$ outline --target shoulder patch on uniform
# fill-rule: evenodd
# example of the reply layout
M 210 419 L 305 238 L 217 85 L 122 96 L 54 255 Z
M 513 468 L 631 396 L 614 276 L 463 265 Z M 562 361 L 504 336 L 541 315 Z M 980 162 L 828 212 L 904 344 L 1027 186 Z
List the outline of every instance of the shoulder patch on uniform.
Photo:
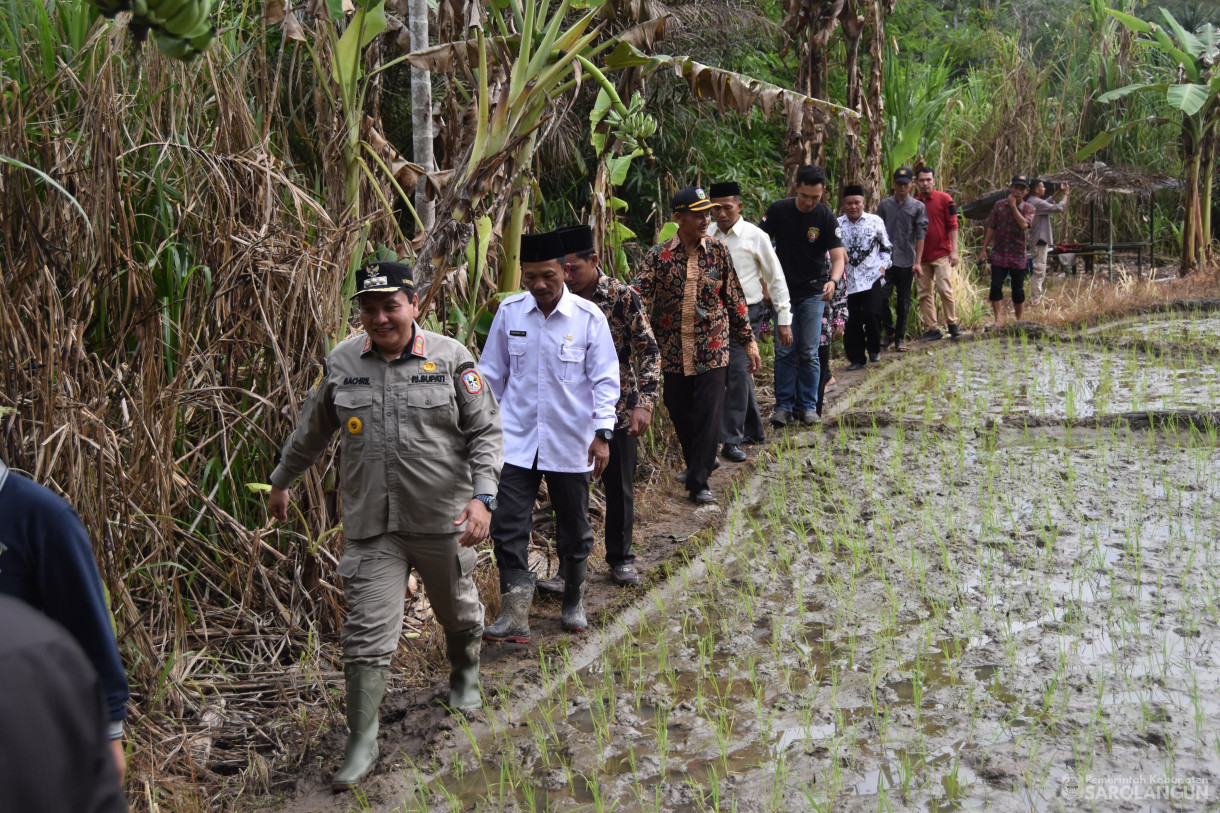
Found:
M 461 380 L 465 389 L 468 394 L 475 395 L 481 393 L 483 389 L 483 381 L 478 371 L 474 369 L 469 369 L 461 374 Z
M 371 350 L 372 346 L 372 342 L 371 337 L 367 336 L 366 337 L 361 350 L 361 355 L 367 353 Z
M 460 376 L 463 373 L 468 370 L 474 369 L 475 365 L 473 361 L 465 361 L 458 366 L 456 370 L 456 374 Z
M 423 334 L 417 332 L 414 341 L 412 352 L 416 355 L 423 356 L 425 353 L 425 340 Z

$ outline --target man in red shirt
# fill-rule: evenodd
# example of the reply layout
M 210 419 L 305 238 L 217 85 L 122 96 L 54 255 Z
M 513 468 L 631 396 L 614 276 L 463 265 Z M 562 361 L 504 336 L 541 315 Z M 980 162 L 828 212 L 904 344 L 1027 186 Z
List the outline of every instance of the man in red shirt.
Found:
M 926 206 L 928 225 L 922 258 L 922 270 L 914 273 L 921 319 L 925 331 L 920 341 L 930 341 L 944 338 L 938 326 L 936 307 L 936 294 L 940 296 L 941 306 L 950 336 L 955 337 L 961 335 L 953 290 L 952 269 L 959 265 L 957 209 L 952 196 L 935 189 L 935 172 L 930 166 L 923 166 L 916 171 L 916 183 L 919 189 L 918 200 Z

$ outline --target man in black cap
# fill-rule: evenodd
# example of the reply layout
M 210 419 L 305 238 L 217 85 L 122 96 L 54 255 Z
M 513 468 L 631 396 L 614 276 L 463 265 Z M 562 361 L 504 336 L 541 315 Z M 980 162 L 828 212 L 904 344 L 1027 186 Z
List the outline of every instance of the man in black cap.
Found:
M 601 476 L 609 461 L 620 394 L 619 363 L 607 320 L 597 305 L 571 293 L 564 283 L 565 247 L 561 236 L 553 232 L 521 237 L 521 282 L 525 291 L 502 301 L 491 326 L 479 366 L 501 406 L 504 430 L 505 460 L 491 531 L 500 579 L 501 607 L 498 617 L 484 632 L 485 641 L 529 643 L 529 613 L 537 577 L 530 568 L 528 554 L 534 506 L 544 476 L 556 519 L 556 548 L 565 585 L 560 624 L 568 631 L 583 632 L 588 626 L 582 601 L 588 558 L 594 542 L 588 511 L 590 478 Z
M 728 246 L 749 310 L 749 317 L 755 337 L 759 335 L 766 307 L 773 306 L 776 318 L 778 347 L 788 347 L 792 342 L 792 315 L 787 285 L 777 257 L 766 232 L 741 217 L 742 205 L 739 186 L 735 181 L 711 184 L 710 195 L 713 202 L 713 217 L 717 225 L 711 235 Z M 721 456 L 732 462 L 744 462 L 748 457 L 740 447 L 748 439 L 761 443 L 765 437 L 765 427 L 755 394 L 752 377 L 747 371 L 748 361 L 744 346 L 731 339 L 727 387 L 720 434 Z
M 616 408 L 616 422 L 609 446 L 609 460 L 602 476 L 606 502 L 604 541 L 606 560 L 610 566 L 612 580 L 620 586 L 640 584 L 640 577 L 633 564 L 632 537 L 634 518 L 633 482 L 636 467 L 638 438 L 647 430 L 660 394 L 660 353 L 639 295 L 625 283 L 601 272 L 591 227 L 573 226 L 558 230 L 565 247 L 565 282 L 570 292 L 597 305 L 606 317 L 619 362 L 620 395 Z M 562 593 L 566 585 L 560 573 L 555 579 L 537 581 L 540 592 Z
M 991 281 L 989 297 L 994 317 L 993 327 L 999 324 L 1005 277 L 1011 276 L 1012 284 L 1011 296 L 1016 320 L 1022 319 L 1025 299 L 1024 280 L 1027 272 L 1026 235 L 1036 213 L 1034 207 L 1023 199 L 1030 183 L 1027 175 L 1020 173 L 1013 177 L 1007 196 L 994 205 L 985 222 L 985 233 L 979 256 L 980 266 L 991 259 Z M 988 253 L 994 242 L 994 250 Z
M 283 523 L 288 519 L 289 488 L 326 449 L 336 432 L 340 433 L 340 483 L 346 551 L 338 567 L 350 609 L 340 634 L 347 686 L 348 735 L 344 764 L 331 780 L 333 790 L 351 789 L 373 768 L 378 752 L 379 706 L 385 690 L 389 666 L 401 634 L 404 595 L 412 565 L 420 572 L 435 615 L 445 631 L 451 668 L 448 706 L 470 710 L 481 706 L 479 679 L 480 641 L 484 611 L 472 575 L 477 558 L 473 546 L 486 539 L 503 457 L 500 412 L 467 350 L 460 342 L 419 328 L 418 305 L 409 265 L 380 261 L 356 271 L 356 295 L 364 334 L 344 340 L 330 354 L 271 475 L 270 512 Z
M 889 284 L 882 294 L 881 319 L 885 334 L 882 345 L 887 348 L 892 344 L 897 352 L 905 352 L 909 349 L 905 342 L 911 299 L 913 278 L 922 275 L 921 259 L 929 223 L 926 207 L 909 193 L 915 176 L 909 167 L 900 167 L 893 175 L 894 194 L 881 201 L 876 214 L 884 221 L 887 234 L 893 246 L 892 265 L 885 274 Z M 889 304 L 891 290 L 897 292 L 895 313 L 891 316 Z
M 808 164 L 798 171 L 794 196 L 772 203 L 759 226 L 773 239 L 791 297 L 793 316 L 793 345 L 777 349 L 775 357 L 775 406 L 770 419 L 772 426 L 783 427 L 797 418 L 809 426 L 820 421 L 817 406 L 820 371 L 819 350 L 823 312 L 843 277 L 846 258 L 836 217 L 824 202 L 826 179 L 820 167 Z M 831 259 L 828 273 L 827 256 Z
M 754 374 L 762 363 L 748 317 L 748 308 L 727 245 L 706 235 L 713 204 L 703 189 L 691 186 L 677 191 L 671 202 L 678 228 L 676 236 L 653 247 L 645 256 L 633 284 L 644 300 L 661 352 L 666 407 L 682 445 L 686 467 L 685 485 L 692 501 L 703 506 L 718 502 L 706 483 L 713 467 L 722 417 L 730 336 L 746 348 L 748 374 Z

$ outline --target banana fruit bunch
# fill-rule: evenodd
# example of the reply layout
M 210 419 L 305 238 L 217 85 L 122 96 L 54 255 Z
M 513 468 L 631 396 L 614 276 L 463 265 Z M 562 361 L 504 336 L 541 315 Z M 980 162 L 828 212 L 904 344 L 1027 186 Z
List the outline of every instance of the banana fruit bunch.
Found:
M 208 49 L 214 40 L 216 30 L 209 17 L 211 10 L 211 0 L 91 0 L 105 17 L 114 17 L 119 11 L 130 11 L 132 15 L 128 27 L 136 41 L 143 41 L 151 31 L 160 51 L 171 58 L 186 61 Z
M 657 122 L 644 111 L 645 101 L 638 91 L 633 94 L 625 116 L 616 111 L 613 107 L 607 111 L 604 120 L 621 143 L 624 153 L 630 153 L 641 148 L 648 151 L 643 142 L 657 131 Z

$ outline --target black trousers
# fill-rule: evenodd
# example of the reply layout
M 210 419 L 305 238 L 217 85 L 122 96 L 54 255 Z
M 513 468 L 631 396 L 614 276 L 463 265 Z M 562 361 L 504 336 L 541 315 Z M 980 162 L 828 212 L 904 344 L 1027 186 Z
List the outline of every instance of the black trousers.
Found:
M 880 327 L 879 320 L 883 292 L 880 279 L 870 289 L 848 295 L 848 317 L 844 337 L 845 353 L 851 363 L 863 363 L 867 361 L 865 350 L 871 355 L 880 353 Z
M 729 357 L 726 390 L 719 441 L 726 444 L 742 444 L 748 437 L 760 441 L 765 439 L 765 428 L 757 400 L 752 377 L 748 371 L 748 356 L 745 348 L 734 339 L 730 339 Z M 766 305 L 761 302 L 749 307 L 748 314 L 755 337 L 759 335 L 763 318 L 767 310 Z
M 706 488 L 715 457 L 717 440 L 721 424 L 727 369 L 722 367 L 700 374 L 689 376 L 678 373 L 664 373 L 663 399 L 680 441 L 688 473 L 686 483 L 687 489 L 692 495 Z
M 633 482 L 637 462 L 638 438 L 627 435 L 627 427 L 614 430 L 614 435 L 609 444 L 610 450 L 609 462 L 602 475 L 606 501 L 605 539 L 606 561 L 612 566 L 632 563 L 635 558 L 632 549 L 634 514 Z
M 905 339 L 912 298 L 913 271 L 911 267 L 899 267 L 893 266 L 886 271 L 886 278 L 891 283 L 885 287 L 881 315 L 882 326 L 886 334 L 895 336 L 900 345 Z M 892 315 L 890 309 L 890 300 L 895 298 L 894 293 L 896 291 L 896 308 Z
M 816 410 L 818 415 L 822 415 L 826 388 L 829 381 L 832 376 L 830 369 L 830 343 L 819 344 L 819 354 L 820 372 Z
M 501 472 L 497 497 L 498 505 L 491 518 L 490 528 L 495 558 L 503 580 L 503 573 L 511 570 L 522 571 L 529 570 L 528 547 L 533 526 L 533 509 L 541 482 L 544 475 L 556 520 L 556 550 L 560 559 L 575 562 L 586 560 L 593 546 L 594 538 L 588 515 L 590 472 L 574 473 L 543 471 L 536 468 L 528 469 L 505 463 Z
M 1012 286 L 1011 295 L 1013 304 L 1020 304 L 1025 302 L 1024 282 L 1028 268 L 1007 268 L 991 264 L 991 281 L 989 295 L 989 301 L 996 302 L 1003 300 L 1003 285 L 1006 277 L 1011 275 Z

